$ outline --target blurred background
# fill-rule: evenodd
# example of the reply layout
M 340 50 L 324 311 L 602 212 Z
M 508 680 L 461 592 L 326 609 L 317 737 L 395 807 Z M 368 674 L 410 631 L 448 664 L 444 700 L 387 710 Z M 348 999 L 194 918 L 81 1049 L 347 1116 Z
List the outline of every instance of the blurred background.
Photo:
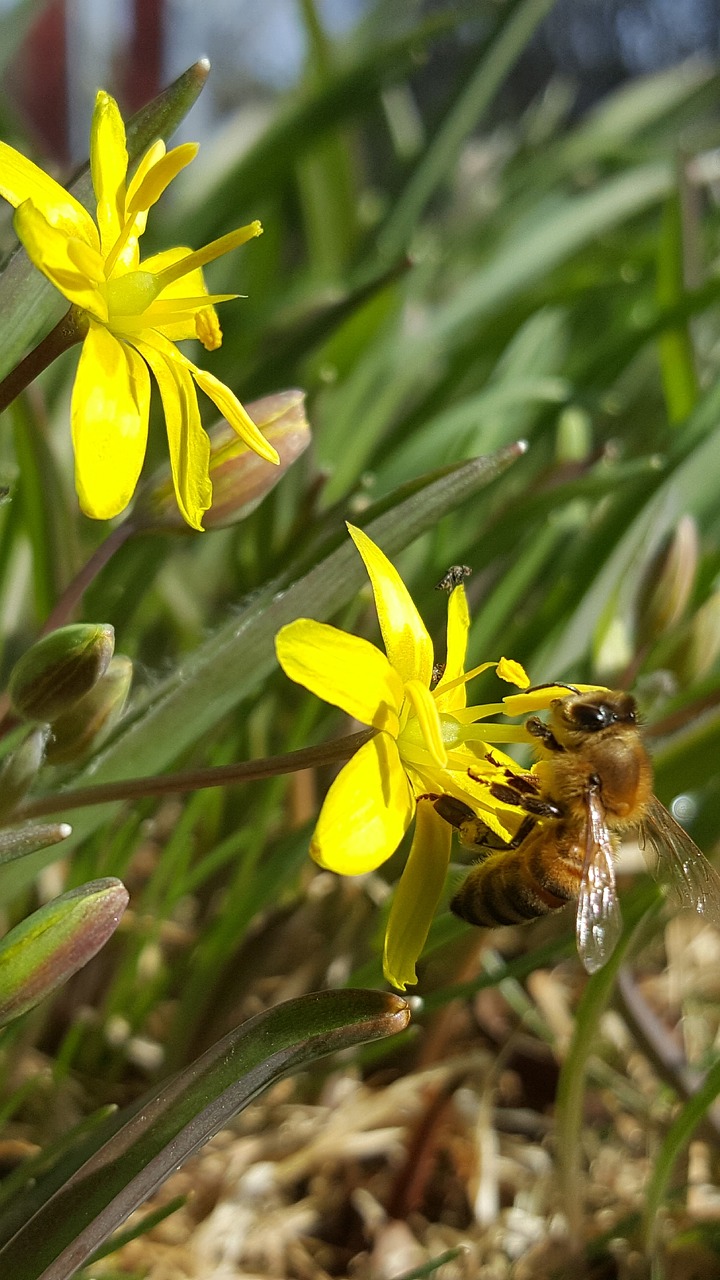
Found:
M 249 131 L 257 112 L 300 81 L 309 49 L 301 0 L 204 0 L 120 0 L 108 5 L 87 0 L 2 0 L 2 11 L 25 10 L 27 30 L 5 84 L 25 126 L 35 131 L 39 146 L 58 161 L 80 161 L 85 155 L 88 121 L 98 83 L 110 89 L 127 112 L 138 109 L 201 55 L 210 57 L 213 75 L 187 126 L 200 140 L 232 114 L 247 110 Z M 574 113 L 579 113 L 626 78 L 670 66 L 689 56 L 712 58 L 720 46 L 720 4 L 713 0 L 560 0 L 538 29 L 498 98 L 497 114 L 522 109 L 543 84 L 557 76 L 567 80 L 574 97 Z M 456 5 L 459 17 L 456 29 L 429 56 L 414 86 L 419 109 L 441 109 L 449 72 L 469 67 L 477 31 L 489 20 L 485 4 Z M 329 38 L 341 41 L 355 38 L 377 21 L 393 25 L 447 8 L 437 0 L 318 0 L 317 13 Z

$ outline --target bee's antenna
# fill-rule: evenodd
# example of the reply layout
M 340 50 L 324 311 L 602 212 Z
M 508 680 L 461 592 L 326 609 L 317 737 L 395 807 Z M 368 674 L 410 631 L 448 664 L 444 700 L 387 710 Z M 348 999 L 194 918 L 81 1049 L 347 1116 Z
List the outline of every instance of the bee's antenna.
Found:
M 523 691 L 524 694 L 527 694 L 551 688 L 559 688 L 568 690 L 570 693 L 579 695 L 579 689 L 572 685 L 561 681 L 549 681 L 533 686 Z

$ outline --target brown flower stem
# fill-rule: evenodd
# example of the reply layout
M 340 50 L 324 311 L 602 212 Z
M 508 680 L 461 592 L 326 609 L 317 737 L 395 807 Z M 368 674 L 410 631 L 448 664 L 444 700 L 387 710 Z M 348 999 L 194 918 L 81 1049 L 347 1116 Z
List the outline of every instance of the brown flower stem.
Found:
M 137 530 L 130 518 L 111 531 L 104 541 L 100 544 L 74 578 L 64 590 L 42 627 L 40 635 L 44 635 L 66 624 L 72 620 L 75 610 L 87 589 L 116 552 Z
M 12 402 L 54 359 L 72 346 L 83 340 L 87 332 L 88 324 L 87 318 L 79 308 L 72 305 L 59 322 L 46 336 L 0 383 L 0 412 L 4 411 Z
M 41 629 L 41 637 L 71 621 L 75 610 L 85 591 L 119 548 L 137 531 L 130 519 L 114 529 L 97 549 L 63 592 Z M 10 715 L 11 706 L 8 692 L 0 692 L 0 736 L 4 736 L 14 725 L 15 721 Z
M 13 813 L 13 822 L 48 814 L 113 802 L 145 798 L 237 784 L 276 776 L 346 760 L 374 735 L 375 730 L 367 729 L 331 742 L 260 760 L 179 772 L 160 776 L 134 778 L 59 792 L 30 801 Z

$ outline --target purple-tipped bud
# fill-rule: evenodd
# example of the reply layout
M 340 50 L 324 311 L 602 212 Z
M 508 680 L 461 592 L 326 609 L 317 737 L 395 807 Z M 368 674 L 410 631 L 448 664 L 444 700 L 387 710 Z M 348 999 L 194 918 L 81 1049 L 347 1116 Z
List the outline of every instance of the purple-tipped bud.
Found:
M 81 759 L 105 737 L 120 718 L 128 696 L 133 676 L 132 660 L 124 655 L 114 655 L 105 672 L 89 692 L 68 711 L 54 721 L 52 725 L 52 733 L 46 749 L 46 759 L 49 764 L 60 764 Z
M 33 1007 L 63 983 L 94 956 L 115 930 L 128 902 L 128 892 L 119 880 L 107 878 L 88 883 L 47 904 L 10 932 L 0 943 L 0 1025 L 7 1023 Z
M 114 650 L 114 629 L 108 624 L 75 624 L 58 629 L 36 642 L 19 660 L 11 672 L 8 689 L 13 708 L 21 716 L 29 720 L 51 723 L 86 695 L 107 669 Z
M 311 433 L 304 409 L 304 392 L 290 389 L 265 397 L 246 406 L 249 415 L 279 455 L 279 465 L 265 461 L 247 446 L 227 422 L 222 421 L 209 431 L 211 449 L 209 467 L 213 488 L 212 504 L 203 517 L 205 530 L 222 528 L 246 518 L 275 486 L 292 464 L 310 444 Z M 134 512 L 134 519 L 144 528 L 187 532 L 188 527 L 176 504 L 171 478 L 165 473 L 155 478 L 139 499 Z

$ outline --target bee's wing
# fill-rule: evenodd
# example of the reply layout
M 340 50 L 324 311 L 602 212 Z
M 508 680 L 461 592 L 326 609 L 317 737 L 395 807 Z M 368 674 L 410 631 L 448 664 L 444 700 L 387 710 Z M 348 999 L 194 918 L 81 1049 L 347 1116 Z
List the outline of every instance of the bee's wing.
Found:
M 657 798 L 653 796 L 642 823 L 642 832 L 655 852 L 658 866 L 655 873 L 661 881 L 669 881 L 681 906 L 695 910 L 720 928 L 720 876 L 691 838 Z
M 592 974 L 604 966 L 615 948 L 622 930 L 622 921 L 616 886 L 613 859 L 614 849 L 600 800 L 593 790 L 587 795 L 587 818 L 584 835 L 585 848 L 580 850 L 584 858 L 576 920 L 576 931 L 578 951 L 586 971 Z

